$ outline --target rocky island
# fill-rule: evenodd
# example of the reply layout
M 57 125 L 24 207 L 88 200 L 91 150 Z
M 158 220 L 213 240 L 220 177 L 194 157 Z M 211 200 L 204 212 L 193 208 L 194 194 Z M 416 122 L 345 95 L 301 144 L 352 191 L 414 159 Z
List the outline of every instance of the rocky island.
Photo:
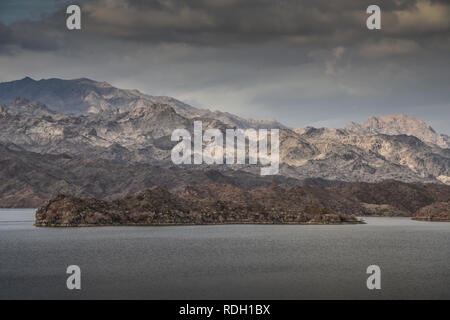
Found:
M 46 202 L 36 212 L 36 226 L 51 227 L 109 226 L 114 225 L 185 225 L 196 224 L 200 225 L 211 224 L 328 224 L 363 223 L 353 215 L 340 212 L 323 206 L 318 199 L 311 197 L 303 197 L 293 189 L 288 190 L 275 186 L 254 189 L 248 192 L 230 185 L 215 184 L 211 185 L 188 186 L 180 194 L 173 194 L 163 188 L 155 187 L 141 191 L 134 195 L 111 201 L 107 201 L 90 198 L 81 198 L 63 195 L 59 195 Z
M 304 184 L 291 186 L 284 186 L 277 184 L 247 188 L 225 183 L 212 183 L 187 185 L 176 191 L 155 186 L 130 195 L 126 195 L 112 200 L 90 197 L 79 197 L 71 195 L 58 195 L 43 203 L 36 212 L 36 226 L 142 225 L 224 224 L 328 224 L 361 223 L 356 216 L 399 216 L 412 217 L 417 220 L 438 221 L 449 221 L 450 186 L 431 184 L 411 184 L 394 181 L 386 181 L 378 183 L 346 183 L 330 186 Z

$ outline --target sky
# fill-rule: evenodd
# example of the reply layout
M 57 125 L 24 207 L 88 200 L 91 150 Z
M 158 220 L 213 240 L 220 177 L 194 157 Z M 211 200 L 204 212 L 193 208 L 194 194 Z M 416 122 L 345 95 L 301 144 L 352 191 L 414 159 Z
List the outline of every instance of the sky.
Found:
M 0 82 L 15 80 L 28 76 L 37 79 L 57 77 L 71 79 L 84 77 L 108 82 L 116 87 L 139 90 L 147 94 L 171 96 L 197 107 L 226 111 L 254 119 L 273 118 L 291 127 L 342 127 L 350 121 L 363 122 L 369 117 L 400 113 L 423 119 L 439 132 L 450 135 L 450 2 L 442 0 L 376 0 L 381 9 L 381 30 L 368 30 L 366 26 L 366 8 L 376 2 L 363 0 L 278 0 L 100 0 L 78 1 L 56 0 L 1 0 L 0 5 Z M 66 27 L 66 7 L 70 4 L 80 5 L 82 14 L 82 29 L 69 31 Z
M 38 0 L 40 1 L 32 0 L 2 0 L 0 3 L 0 20 L 3 24 L 8 25 L 16 22 L 27 21 L 38 21 L 50 16 L 62 8 L 62 6 L 71 4 L 72 0 Z

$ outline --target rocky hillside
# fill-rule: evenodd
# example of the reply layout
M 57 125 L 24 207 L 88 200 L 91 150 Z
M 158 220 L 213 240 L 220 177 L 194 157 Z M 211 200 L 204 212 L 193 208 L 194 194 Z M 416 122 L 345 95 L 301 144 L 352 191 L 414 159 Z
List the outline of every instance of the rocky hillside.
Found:
M 401 135 L 379 135 L 359 133 L 343 129 L 309 128 L 295 129 L 287 134 L 281 134 L 280 150 L 283 163 L 290 166 L 283 169 L 284 174 L 301 178 L 309 176 L 320 177 L 333 180 L 356 181 L 374 182 L 392 179 L 408 182 L 436 182 L 449 183 L 450 169 L 450 149 L 443 149 L 435 145 L 425 143 L 413 136 Z
M 297 184 L 293 186 L 282 186 L 274 184 L 267 186 L 260 186 L 245 190 L 235 186 L 224 184 L 200 184 L 187 186 L 180 194 L 181 197 L 209 200 L 244 203 L 255 201 L 280 208 L 288 207 L 311 208 L 326 208 L 331 211 L 352 215 L 411 216 L 420 209 L 431 204 L 450 200 L 450 186 L 438 184 L 413 184 L 390 180 L 377 183 L 342 183 L 332 186 L 321 186 L 310 184 Z
M 183 192 L 181 196 L 175 195 L 162 188 L 155 187 L 124 198 L 109 202 L 93 199 L 82 199 L 69 196 L 60 195 L 46 202 L 36 212 L 36 226 L 43 226 L 138 225 L 217 224 L 257 223 L 266 224 L 327 224 L 360 223 L 357 219 L 350 215 L 330 211 L 324 207 L 314 207 L 302 206 L 302 199 L 298 198 L 288 203 L 276 198 L 267 199 L 263 202 L 256 198 L 244 193 L 246 200 L 229 198 L 221 200 L 199 197 L 192 197 L 190 192 Z
M 414 215 L 413 219 L 417 220 L 428 221 L 441 221 L 450 222 L 450 201 L 445 202 L 437 202 L 430 205 L 422 208 Z
M 42 226 L 132 225 L 212 224 L 223 223 L 268 223 L 272 224 L 289 223 L 301 224 L 306 223 L 331 224 L 340 223 L 357 223 L 355 216 L 362 215 L 393 216 L 411 216 L 415 212 L 415 219 L 444 221 L 448 215 L 448 203 L 450 199 L 450 187 L 442 185 L 417 185 L 400 183 L 395 181 L 388 181 L 377 184 L 366 184 L 354 183 L 342 184 L 332 187 L 303 186 L 283 187 L 274 184 L 247 190 L 233 185 L 220 183 L 187 185 L 179 193 L 172 193 L 158 186 L 110 202 L 93 198 L 81 198 L 63 195 L 59 195 L 42 204 L 36 214 L 36 225 Z
M 186 185 L 204 183 L 224 183 L 234 185 L 244 189 L 248 189 L 260 186 L 267 186 L 274 183 L 286 186 L 290 186 L 300 183 L 297 179 L 280 176 L 262 176 L 239 170 L 233 170 L 227 167 L 217 167 L 209 166 L 200 168 L 196 166 L 184 167 L 175 166 L 170 163 L 157 163 L 153 164 L 143 163 L 126 164 L 116 161 L 94 158 L 77 158 L 65 154 L 59 155 L 38 154 L 33 152 L 12 150 L 0 145 L 0 175 L 2 183 L 0 185 L 0 207 L 35 208 L 41 205 L 45 201 L 58 194 L 62 193 L 80 197 L 92 197 L 107 200 L 123 197 L 154 186 L 160 186 L 172 191 L 178 191 Z M 326 181 L 311 179 L 305 182 L 312 184 L 327 185 Z
M 137 163 L 154 164 L 163 161 L 169 165 L 171 148 L 176 144 L 170 140 L 171 131 L 181 128 L 185 128 L 192 132 L 194 120 L 201 120 L 204 129 L 217 128 L 224 130 L 231 127 L 219 120 L 199 117 L 189 118 L 181 115 L 171 106 L 164 104 L 155 104 L 137 107 L 130 111 L 89 113 L 85 115 L 67 115 L 53 111 L 43 104 L 19 98 L 9 105 L 0 108 L 0 143 L 13 150 L 22 151 L 30 151 L 42 154 L 65 154 L 71 157 L 108 160 L 123 163 L 127 165 Z M 435 182 L 450 183 L 450 149 L 442 149 L 435 145 L 425 143 L 415 137 L 403 135 L 364 134 L 342 129 L 310 128 L 302 129 L 281 129 L 280 134 L 280 150 L 281 174 L 295 179 L 320 178 L 331 180 L 375 182 L 389 179 L 393 179 L 408 182 Z M 259 169 L 251 165 L 237 168 L 256 173 Z
M 359 182 L 343 184 L 338 186 L 329 188 L 329 192 L 335 192 L 343 198 L 363 204 L 366 209 L 370 210 L 370 204 L 374 210 L 377 206 L 382 206 L 378 209 L 383 210 L 383 206 L 388 209 L 392 208 L 390 215 L 395 211 L 400 215 L 411 216 L 420 209 L 428 205 L 438 202 L 446 201 L 450 200 L 450 186 L 435 184 L 408 183 L 392 180 L 387 180 L 377 183 L 369 183 Z M 371 212 L 364 212 L 369 215 Z
M 86 78 L 70 80 L 53 79 L 44 79 L 37 81 L 27 77 L 20 80 L 0 83 L 0 104 L 11 104 L 18 97 L 22 97 L 28 100 L 37 101 L 47 105 L 49 109 L 65 114 L 74 114 L 79 115 L 83 114 L 104 112 L 113 113 L 121 113 L 156 104 L 163 104 L 172 107 L 178 114 L 188 118 L 201 117 L 220 120 L 230 126 L 235 126 L 241 128 L 286 128 L 281 124 L 271 119 L 261 120 L 245 119 L 229 113 L 196 108 L 188 105 L 174 98 L 165 96 L 155 96 L 144 94 L 136 90 L 129 90 L 116 88 L 105 82 L 97 82 Z
M 433 128 L 423 121 L 419 119 L 400 114 L 395 114 L 382 117 L 372 117 L 362 124 L 358 124 L 353 122 L 349 123 L 346 127 L 348 130 L 360 133 L 395 135 L 405 135 L 414 136 L 425 142 L 434 144 L 439 146 L 442 148 L 450 148 L 450 138 L 448 135 L 438 134 Z
M 80 157 L 98 158 L 118 161 L 151 163 L 157 160 L 170 160 L 170 150 L 177 143 L 171 141 L 171 134 L 176 129 L 184 128 L 193 133 L 194 120 L 202 121 L 203 129 L 216 128 L 223 130 L 234 127 L 226 124 L 216 119 L 201 117 L 188 118 L 177 113 L 174 108 L 166 104 L 152 104 L 136 107 L 130 111 L 89 113 L 85 115 L 69 115 L 49 110 L 47 106 L 37 102 L 32 102 L 22 98 L 17 98 L 9 105 L 0 107 L 0 143 L 7 145 L 18 150 L 25 150 L 45 154 L 64 154 Z

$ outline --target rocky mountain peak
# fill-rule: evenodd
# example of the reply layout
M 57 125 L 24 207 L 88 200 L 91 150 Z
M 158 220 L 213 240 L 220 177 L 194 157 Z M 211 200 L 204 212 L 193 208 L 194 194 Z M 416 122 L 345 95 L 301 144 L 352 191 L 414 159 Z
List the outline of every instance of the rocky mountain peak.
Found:
M 28 77 L 25 77 L 22 79 L 18 81 L 25 82 L 34 82 L 35 80 L 30 77 L 26 76 Z
M 82 114 L 106 112 L 121 113 L 131 111 L 138 107 L 161 104 L 169 105 L 180 115 L 189 118 L 199 116 L 219 120 L 232 127 L 245 128 L 287 128 L 274 120 L 259 120 L 247 119 L 228 113 L 217 111 L 213 112 L 209 110 L 196 108 L 171 97 L 163 96 L 154 96 L 142 93 L 137 90 L 129 90 L 117 88 L 106 82 L 99 82 L 86 78 L 67 80 L 54 78 L 50 79 L 42 79 L 37 81 L 30 78 L 25 78 L 21 80 L 0 83 L 0 104 L 11 104 L 18 95 L 31 101 L 38 101 L 45 104 L 52 110 L 65 114 Z
M 434 144 L 444 148 L 450 148 L 450 140 L 447 135 L 439 134 L 429 125 L 423 120 L 402 114 L 394 114 L 381 117 L 372 116 L 367 121 L 362 124 L 351 122 L 344 128 L 348 130 L 359 133 L 379 134 L 396 135 L 405 135 L 414 136 L 425 142 Z

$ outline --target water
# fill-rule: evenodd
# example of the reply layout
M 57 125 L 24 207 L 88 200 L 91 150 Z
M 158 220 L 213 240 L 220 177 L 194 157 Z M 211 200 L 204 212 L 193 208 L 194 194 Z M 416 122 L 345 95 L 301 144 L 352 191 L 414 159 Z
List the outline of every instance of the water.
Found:
M 407 218 L 366 218 L 368 225 L 312 226 L 276 225 L 238 225 L 159 227 L 38 228 L 33 226 L 34 210 L 21 209 L 13 210 L 0 209 L 0 299 L 53 298 L 64 299 L 94 298 L 181 299 L 419 299 L 450 299 L 450 223 L 424 222 L 413 221 Z M 382 290 L 368 290 L 366 286 L 366 267 L 373 264 L 381 266 Z M 82 291 L 66 289 L 67 265 L 79 265 L 82 273 Z

